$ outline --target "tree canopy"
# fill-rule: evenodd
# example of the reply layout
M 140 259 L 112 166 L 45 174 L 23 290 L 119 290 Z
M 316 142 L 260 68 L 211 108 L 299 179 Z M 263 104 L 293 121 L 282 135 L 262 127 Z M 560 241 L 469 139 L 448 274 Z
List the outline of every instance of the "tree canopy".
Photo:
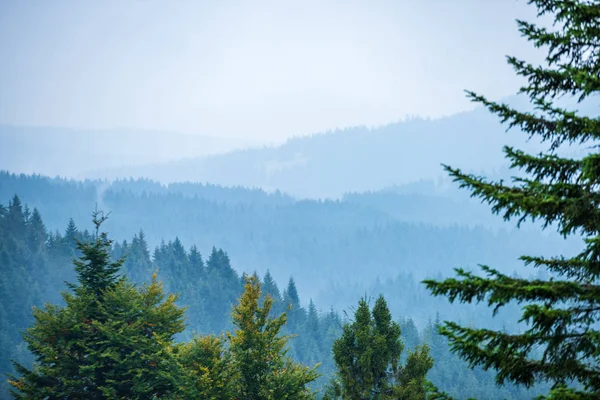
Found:
M 365 298 L 361 299 L 355 312 L 353 322 L 344 325 L 342 335 L 334 343 L 333 349 L 334 359 L 338 370 L 337 377 L 333 381 L 325 398 L 332 399 L 378 399 L 425 400 L 428 389 L 426 375 L 433 365 L 433 360 L 429 354 L 429 347 L 425 345 L 418 346 L 410 352 L 404 366 L 399 363 L 404 346 L 400 338 L 401 332 L 400 326 L 392 320 L 385 299 L 381 295 L 376 301 L 371 311 Z

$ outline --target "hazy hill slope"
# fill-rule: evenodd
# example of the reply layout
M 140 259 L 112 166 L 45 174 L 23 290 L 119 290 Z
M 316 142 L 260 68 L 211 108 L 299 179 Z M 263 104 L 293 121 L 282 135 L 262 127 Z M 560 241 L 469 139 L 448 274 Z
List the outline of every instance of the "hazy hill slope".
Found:
M 512 225 L 506 223 L 500 215 L 496 215 L 490 212 L 489 207 L 478 199 L 471 198 L 468 192 L 451 188 L 437 187 L 432 184 L 433 190 L 429 190 L 423 182 L 418 188 L 411 185 L 404 185 L 391 187 L 376 191 L 359 193 L 347 193 L 342 198 L 345 202 L 377 209 L 400 221 L 438 226 L 448 226 L 457 225 L 474 227 L 481 226 L 492 230 L 508 228 Z M 537 226 L 524 225 L 523 229 L 528 230 L 534 228 L 538 230 Z
M 363 192 L 421 180 L 435 180 L 446 175 L 439 164 L 448 164 L 488 176 L 506 168 L 507 164 L 502 151 L 503 146 L 510 145 L 536 154 L 544 147 L 518 130 L 506 131 L 506 127 L 484 108 L 477 108 L 471 111 L 437 119 L 411 119 L 373 128 L 359 127 L 294 138 L 277 147 L 250 148 L 223 154 L 177 161 L 98 171 L 88 176 L 104 178 L 129 177 L 147 177 L 165 182 L 182 181 L 195 181 L 278 190 L 300 197 L 339 197 L 348 192 Z M 600 106 L 596 98 L 579 104 L 572 99 L 559 99 L 558 106 L 579 110 L 582 114 L 590 114 Z M 505 101 L 521 110 L 531 111 L 531 106 L 524 98 L 512 97 Z M 572 155 L 582 150 L 567 148 L 561 150 Z
M 94 170 L 161 162 L 228 151 L 255 143 L 249 140 L 220 138 L 216 137 L 187 135 L 171 132 L 130 129 L 96 130 L 72 129 L 53 127 L 35 127 L 0 125 L 0 168 L 16 172 L 33 173 L 41 173 L 52 176 L 80 177 Z
M 536 149 L 535 143 L 526 143 L 525 137 L 517 132 L 505 133 L 505 128 L 481 108 L 473 111 L 435 120 L 413 119 L 376 128 L 360 127 L 292 139 L 278 147 L 265 147 L 232 152 L 225 154 L 166 163 L 100 171 L 90 176 L 111 178 L 124 176 L 147 177 L 166 182 L 186 180 L 192 181 L 215 182 L 225 185 L 257 186 L 269 190 L 279 189 L 296 196 L 307 197 L 338 197 L 347 192 L 372 190 L 422 179 L 436 179 L 444 174 L 439 163 L 465 166 L 477 172 L 497 169 L 506 164 L 500 148 L 507 143 L 517 144 L 527 149 Z

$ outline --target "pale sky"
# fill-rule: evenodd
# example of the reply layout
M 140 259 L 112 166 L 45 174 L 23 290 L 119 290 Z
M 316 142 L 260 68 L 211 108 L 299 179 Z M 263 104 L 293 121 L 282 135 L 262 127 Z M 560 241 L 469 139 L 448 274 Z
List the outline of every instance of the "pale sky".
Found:
M 513 95 L 519 82 L 505 60 L 506 53 L 526 57 L 535 53 L 530 44 L 520 37 L 514 21 L 516 17 L 531 19 L 535 11 L 522 0 L 344 0 L 262 1 L 122 0 L 116 1 L 0 0 L 0 124 L 37 125 L 83 128 L 129 127 L 229 137 L 243 137 L 278 143 L 288 137 L 357 125 L 383 125 L 410 115 L 437 117 L 472 108 L 464 97 L 463 89 L 470 88 L 494 98 Z

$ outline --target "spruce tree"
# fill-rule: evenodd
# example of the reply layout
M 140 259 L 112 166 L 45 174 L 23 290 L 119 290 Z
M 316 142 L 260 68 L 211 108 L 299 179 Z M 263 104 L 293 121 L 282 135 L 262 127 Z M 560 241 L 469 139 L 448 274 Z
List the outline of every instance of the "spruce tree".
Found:
M 224 338 L 214 336 L 196 336 L 188 343 L 179 345 L 177 351 L 179 361 L 182 367 L 182 383 L 180 393 L 184 399 L 208 399 L 215 400 L 236 398 L 235 394 L 234 377 L 230 353 L 226 350 Z
M 267 294 L 271 297 L 273 301 L 272 313 L 278 315 L 286 311 L 288 305 L 284 304 L 281 292 L 277 284 L 268 269 L 263 279 L 262 288 L 262 294 L 261 301 Z
M 365 299 L 361 299 L 354 315 L 354 321 L 344 325 L 342 336 L 334 341 L 333 352 L 334 360 L 338 370 L 337 379 L 333 380 L 326 394 L 325 399 L 380 399 L 425 400 L 428 390 L 427 373 L 433 365 L 433 360 L 429 355 L 428 346 L 418 346 L 410 353 L 404 367 L 400 363 L 400 357 L 404 346 L 400 338 L 401 333 L 400 326 L 392 320 L 385 299 L 380 295 L 371 311 Z
M 189 273 L 191 281 L 195 282 L 201 279 L 205 276 L 205 267 L 203 259 L 196 245 L 192 245 L 189 251 L 188 257 L 191 269 Z
M 64 238 L 69 241 L 72 242 L 76 242 L 76 240 L 78 233 L 79 233 L 74 221 L 73 218 L 70 218 L 66 229 L 65 232 Z
M 82 257 L 74 261 L 77 274 L 77 284 L 68 285 L 73 291 L 63 293 L 64 307 L 48 304 L 42 309 L 33 308 L 35 323 L 23 336 L 36 361 L 32 370 L 15 362 L 18 378 L 12 377 L 10 382 L 14 388 L 13 395 L 17 398 L 88 399 L 121 398 L 142 399 L 167 397 L 174 393 L 178 386 L 178 365 L 171 351 L 174 335 L 183 331 L 183 310 L 175 304 L 177 297 L 173 295 L 165 296 L 161 285 L 154 276 L 151 284 L 138 288 L 119 275 L 119 270 L 124 260 L 110 261 L 111 242 L 105 233 L 99 233 L 100 226 L 106 218 L 97 211 L 94 216 L 96 231 L 94 241 L 78 244 Z
M 34 252 L 38 252 L 45 246 L 48 236 L 46 228 L 43 222 L 40 214 L 37 208 L 34 208 L 31 218 L 29 220 L 27 227 L 27 241 L 30 251 Z
M 283 303 L 284 307 L 287 307 L 288 323 L 287 329 L 293 333 L 298 333 L 301 328 L 306 322 L 306 310 L 301 306 L 298 291 L 293 277 L 290 277 L 287 288 L 283 291 Z
M 131 279 L 136 282 L 147 282 L 152 275 L 152 263 L 145 236 L 141 229 L 138 234 L 134 236 L 129 247 L 124 267 Z
M 311 338 L 318 339 L 321 333 L 320 326 L 319 315 L 315 304 L 312 299 L 309 302 L 308 312 L 307 317 L 306 332 Z
M 229 350 L 233 360 L 233 371 L 235 382 L 234 398 L 258 400 L 266 400 L 287 399 L 291 400 L 310 399 L 314 397 L 307 385 L 314 381 L 319 375 L 316 371 L 316 367 L 310 368 L 294 362 L 287 354 L 287 345 L 289 337 L 280 334 L 280 330 L 286 322 L 286 313 L 273 318 L 269 316 L 273 301 L 270 296 L 266 296 L 261 306 L 259 301 L 261 296 L 261 287 L 258 277 L 254 276 L 245 278 L 244 292 L 240 298 L 238 304 L 234 306 L 232 314 L 233 322 L 236 328 L 234 332 L 228 334 L 230 346 Z
M 20 199 L 16 194 L 9 203 L 8 206 L 8 211 L 6 215 L 6 223 L 8 228 L 13 234 L 17 239 L 21 240 L 25 235 L 26 224 L 25 223 L 25 217 L 23 211 L 23 207 Z
M 300 305 L 300 301 L 297 289 L 293 277 L 290 277 L 287 288 L 284 292 L 284 299 L 287 303 L 297 307 Z
M 277 284 L 271 275 L 268 269 L 263 279 L 263 283 L 262 285 L 263 289 L 263 293 L 270 295 L 275 303 L 281 303 L 282 299 L 281 293 Z
M 539 139 L 547 145 L 547 151 L 540 154 L 529 154 L 513 147 L 505 147 L 504 151 L 512 167 L 522 172 L 509 184 L 502 181 L 494 182 L 445 165 L 450 175 L 472 194 L 491 205 L 493 212 L 502 214 L 506 220 L 517 219 L 519 224 L 527 219 L 541 221 L 544 227 L 553 226 L 564 236 L 583 235 L 584 249 L 574 257 L 529 255 L 521 257 L 524 264 L 547 270 L 550 279 L 525 279 L 506 275 L 491 267 L 482 266 L 483 276 L 460 269 L 456 269 L 458 277 L 441 281 L 427 280 L 426 285 L 434 294 L 447 296 L 451 301 L 472 302 L 486 301 L 495 311 L 512 301 L 522 305 L 521 321 L 526 325 L 520 334 L 468 327 L 447 321 L 440 331 L 449 339 L 452 349 L 473 366 L 496 369 L 498 383 L 512 382 L 529 387 L 541 381 L 547 381 L 554 385 L 549 397 L 600 398 L 600 331 L 597 326 L 600 315 L 600 156 L 596 150 L 600 136 L 600 120 L 597 103 L 593 109 L 593 115 L 583 113 L 572 107 L 555 105 L 558 98 L 565 97 L 582 106 L 584 101 L 596 101 L 600 88 L 600 2 L 596 0 L 529 0 L 538 9 L 538 16 L 551 16 L 555 24 L 549 28 L 523 21 L 517 21 L 520 31 L 524 37 L 547 52 L 543 65 L 534 65 L 514 57 L 508 57 L 508 62 L 528 83 L 518 92 L 528 97 L 533 107 L 530 111 L 517 110 L 506 104 L 491 101 L 480 95 L 468 91 L 471 99 L 485 106 L 510 128 L 517 127 L 532 139 Z M 578 158 L 566 158 L 561 150 L 569 145 L 578 145 L 586 154 Z
M 83 254 L 79 259 L 73 261 L 79 285 L 67 284 L 75 293 L 83 296 L 89 294 L 93 295 L 95 299 L 101 300 L 104 292 L 113 287 L 120 278 L 118 273 L 125 260 L 120 259 L 112 263 L 110 259 L 111 241 L 104 232 L 100 233 L 100 226 L 108 218 L 96 210 L 93 215 L 93 222 L 96 228 L 95 235 L 95 240 L 92 242 L 77 242 L 75 236 L 77 231 L 71 218 L 67 230 L 66 238 L 70 237 L 76 241 L 78 250 Z

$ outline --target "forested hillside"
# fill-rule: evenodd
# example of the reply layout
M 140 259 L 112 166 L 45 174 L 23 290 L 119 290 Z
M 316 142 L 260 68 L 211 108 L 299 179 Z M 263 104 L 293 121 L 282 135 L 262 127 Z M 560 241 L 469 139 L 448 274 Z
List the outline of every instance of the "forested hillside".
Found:
M 40 307 L 45 303 L 63 304 L 59 291 L 68 289 L 64 282 L 74 282 L 76 278 L 71 259 L 81 255 L 76 243 L 93 240 L 93 233 L 78 229 L 72 219 L 61 232 L 49 233 L 39 211 L 22 203 L 15 195 L 6 206 L 0 206 L 0 257 L 3 267 L 0 283 L 0 295 L 5 300 L 0 308 L 0 330 L 1 344 L 0 372 L 5 373 L 12 372 L 11 359 L 30 366 L 32 359 L 22 341 L 20 333 L 33 322 L 32 306 Z M 180 293 L 179 305 L 186 306 L 186 330 L 175 338 L 179 341 L 190 341 L 193 333 L 204 334 L 225 332 L 232 329 L 231 309 L 243 291 L 242 275 L 233 269 L 227 251 L 213 247 L 202 253 L 196 245 L 186 247 L 178 238 L 162 243 L 154 248 L 149 246 L 144 234 L 141 230 L 130 239 L 114 243 L 110 248 L 113 261 L 125 256 L 122 272 L 139 284 L 148 283 L 155 272 L 164 283 L 165 291 Z M 272 315 L 287 312 L 287 322 L 282 332 L 297 335 L 290 343 L 289 355 L 306 366 L 321 363 L 318 372 L 323 375 L 311 386 L 322 394 L 325 386 L 335 370 L 331 351 L 334 341 L 341 333 L 342 325 L 349 318 L 337 310 L 323 306 L 303 296 L 296 287 L 293 277 L 279 283 L 267 272 L 262 279 L 263 296 L 269 294 L 274 300 Z M 451 355 L 444 341 L 435 328 L 439 322 L 440 315 L 430 319 L 419 329 L 410 315 L 414 310 L 407 310 L 406 314 L 394 313 L 394 318 L 399 321 L 406 348 L 405 354 L 421 343 L 429 343 L 435 363 L 428 378 L 440 388 L 458 396 L 491 394 L 495 398 L 526 398 L 531 393 L 514 387 L 496 388 L 493 382 L 493 374 L 479 370 L 470 371 L 464 362 Z M 422 300 L 415 291 L 397 284 L 410 285 L 409 279 L 389 283 L 416 301 Z M 385 291 L 384 286 L 377 286 L 371 291 Z M 403 303 L 407 306 L 418 308 L 416 303 Z M 348 301 L 354 305 L 359 297 L 354 297 Z M 4 381 L 2 394 L 8 389 Z
M 203 250 L 215 246 L 227 249 L 236 268 L 263 274 L 269 269 L 277 282 L 285 282 L 293 274 L 300 291 L 325 306 L 348 307 L 378 279 L 382 281 L 402 275 L 409 276 L 414 283 L 428 276 L 446 275 L 452 266 L 475 267 L 482 259 L 509 273 L 525 271 L 517 257 L 526 249 L 532 249 L 541 255 L 557 248 L 568 254 L 580 244 L 576 239 L 568 242 L 555 235 L 511 229 L 507 230 L 488 229 L 482 226 L 450 224 L 434 225 L 426 212 L 420 221 L 418 209 L 423 203 L 421 196 L 395 197 L 402 201 L 392 208 L 370 200 L 380 195 L 351 196 L 349 201 L 296 201 L 280 193 L 269 194 L 256 190 L 195 184 L 171 184 L 167 188 L 151 181 L 120 181 L 111 184 L 100 181 L 67 181 L 36 176 L 19 176 L 3 172 L 0 176 L 0 195 L 9 198 L 18 193 L 23 201 L 41 210 L 50 231 L 62 230 L 65 222 L 72 218 L 77 226 L 85 226 L 90 212 L 96 205 L 115 216 L 105 224 L 119 241 L 128 240 L 142 228 L 151 248 L 176 237 L 184 243 L 193 243 Z M 352 287 L 348 301 L 332 295 L 332 287 Z M 425 313 L 417 313 L 422 322 L 435 315 L 436 306 L 431 305 Z M 470 210 L 473 204 L 454 202 L 447 212 L 457 209 Z M 442 202 L 443 198 L 430 197 L 431 201 Z M 396 291 L 385 296 L 399 296 Z

